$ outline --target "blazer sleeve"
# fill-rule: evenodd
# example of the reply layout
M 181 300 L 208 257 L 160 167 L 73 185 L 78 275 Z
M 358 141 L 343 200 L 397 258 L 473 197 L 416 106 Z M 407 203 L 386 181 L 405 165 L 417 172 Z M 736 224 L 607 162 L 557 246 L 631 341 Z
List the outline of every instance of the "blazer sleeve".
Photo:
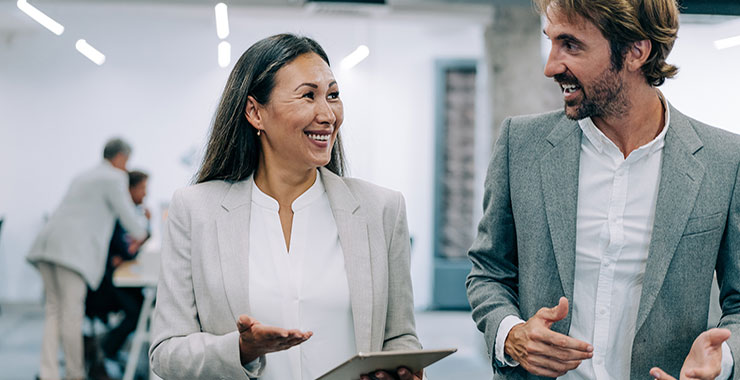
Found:
M 165 379 L 247 379 L 259 377 L 264 367 L 264 357 L 260 358 L 260 362 L 256 369 L 248 364 L 246 368 L 241 365 L 239 349 L 239 337 L 235 324 L 234 331 L 223 335 L 216 335 L 202 331 L 199 319 L 192 279 L 191 256 L 190 218 L 180 190 L 173 197 L 169 212 L 167 227 L 163 240 L 160 277 L 157 292 L 157 299 L 152 326 L 152 344 L 149 352 L 151 367 L 156 374 Z M 255 370 L 248 373 L 247 368 Z
M 720 292 L 720 302 L 722 314 L 718 327 L 727 328 L 732 332 L 728 342 L 734 361 L 733 380 L 740 380 L 740 166 L 735 182 L 729 209 L 726 226 L 720 247 L 716 268 L 717 276 Z
M 142 240 L 146 238 L 148 234 L 145 226 L 141 224 L 136 216 L 135 206 L 128 190 L 127 182 L 123 175 L 120 177 L 123 181 L 113 180 L 107 182 L 107 195 L 108 201 L 121 224 L 128 234 L 137 240 Z
M 388 309 L 384 335 L 383 351 L 406 349 L 420 349 L 421 345 L 415 331 L 414 305 L 412 285 L 410 275 L 410 241 L 404 199 L 402 195 L 398 193 L 394 226 L 389 240 L 388 263 Z
M 466 280 L 467 293 L 472 309 L 472 316 L 478 328 L 484 335 L 492 362 L 495 370 L 505 370 L 495 359 L 495 339 L 498 328 L 504 318 L 509 315 L 520 317 L 518 293 L 518 271 L 515 223 L 512 210 L 509 179 L 509 136 L 511 119 L 505 119 L 488 168 L 484 191 L 483 216 L 478 227 L 478 233 L 468 254 L 473 266 Z

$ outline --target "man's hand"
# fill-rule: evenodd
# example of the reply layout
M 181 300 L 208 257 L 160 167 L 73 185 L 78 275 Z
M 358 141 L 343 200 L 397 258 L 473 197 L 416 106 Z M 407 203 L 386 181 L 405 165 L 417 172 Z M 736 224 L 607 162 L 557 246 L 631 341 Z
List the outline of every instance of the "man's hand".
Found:
M 365 374 L 361 376 L 361 380 L 423 380 L 423 369 L 416 373 L 412 373 L 408 368 L 404 367 L 397 368 L 396 374 L 391 374 L 383 370 L 379 370 L 371 374 Z
M 291 347 L 304 342 L 312 336 L 312 332 L 302 332 L 296 329 L 288 330 L 282 328 L 262 325 L 260 322 L 246 315 L 241 315 L 238 320 L 237 327 L 240 335 L 239 339 L 240 357 L 242 365 L 244 365 L 267 353 L 285 350 Z
M 568 301 L 565 297 L 561 297 L 558 305 L 552 308 L 542 308 L 531 318 L 527 322 L 514 326 L 507 336 L 504 347 L 504 352 L 518 362 L 527 371 L 535 375 L 555 378 L 563 375 L 567 372 L 578 367 L 582 360 L 592 358 L 593 347 L 587 343 L 550 330 L 552 324 L 566 317 L 568 312 Z
M 729 339 L 731 334 L 730 330 L 719 328 L 714 328 L 700 334 L 693 343 L 689 353 L 684 362 L 680 372 L 680 380 L 713 380 L 721 373 L 722 349 L 722 343 Z M 659 368 L 655 367 L 650 370 L 650 373 L 654 378 L 662 380 L 675 380 L 675 378 L 669 375 Z

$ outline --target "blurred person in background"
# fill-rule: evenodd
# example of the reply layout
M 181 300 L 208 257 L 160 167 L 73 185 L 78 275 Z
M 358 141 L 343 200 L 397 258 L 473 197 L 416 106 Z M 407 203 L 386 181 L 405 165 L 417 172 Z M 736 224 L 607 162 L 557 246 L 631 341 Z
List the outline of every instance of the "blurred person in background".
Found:
M 57 354 L 61 340 L 66 365 L 65 379 L 85 379 L 82 326 L 87 288 L 97 289 L 102 280 L 105 271 L 109 245 L 117 218 L 134 240 L 144 240 L 147 235 L 146 229 L 137 216 L 135 207 L 128 189 L 126 166 L 131 150 L 130 145 L 121 139 L 112 139 L 105 144 L 102 163 L 77 176 L 72 182 L 60 204 L 37 236 L 26 259 L 39 270 L 44 284 L 45 308 L 45 318 L 41 352 L 40 376 L 42 380 L 61 379 Z
M 119 219 L 116 224 L 110 244 L 106 269 L 100 286 L 95 291 L 88 287 L 85 312 L 89 318 L 97 318 L 108 324 L 108 315 L 112 312 L 123 311 L 124 315 L 122 320 L 102 337 L 102 345 L 98 346 L 96 337 L 85 337 L 85 358 L 87 362 L 89 377 L 95 380 L 103 380 L 109 378 L 101 356 L 115 364 L 119 362 L 118 353 L 128 337 L 136 328 L 144 298 L 141 287 L 116 287 L 113 282 L 113 273 L 123 262 L 135 259 L 143 241 L 133 239 L 122 226 Z M 149 232 L 150 211 L 142 204 L 147 193 L 148 175 L 141 171 L 132 171 L 128 173 L 129 179 L 129 192 L 136 207 L 137 215 Z
M 410 244 L 403 195 L 357 179 L 342 177 L 344 166 L 339 129 L 343 120 L 343 104 L 325 51 L 312 39 L 283 33 L 256 42 L 242 55 L 231 73 L 216 114 L 204 160 L 194 185 L 174 193 L 163 241 L 162 268 L 153 323 L 150 358 L 154 372 L 166 379 L 314 379 L 359 352 L 421 348 L 415 330 L 409 254 Z M 378 378 L 418 379 L 422 376 L 402 367 L 397 374 L 377 373 Z

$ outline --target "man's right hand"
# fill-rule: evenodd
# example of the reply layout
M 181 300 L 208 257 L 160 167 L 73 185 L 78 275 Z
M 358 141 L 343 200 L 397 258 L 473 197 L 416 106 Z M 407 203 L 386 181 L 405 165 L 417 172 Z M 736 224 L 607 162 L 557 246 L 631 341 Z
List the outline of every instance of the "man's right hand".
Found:
M 542 308 L 525 323 L 514 326 L 507 336 L 504 347 L 504 352 L 519 363 L 525 370 L 535 375 L 555 378 L 563 375 L 567 372 L 578 367 L 582 360 L 591 358 L 593 354 L 593 346 L 587 343 L 550 330 L 552 324 L 566 317 L 568 312 L 568 301 L 565 297 L 561 297 L 558 305 L 552 308 Z
M 237 322 L 237 326 L 239 333 L 239 339 L 240 357 L 242 365 L 244 365 L 267 353 L 285 350 L 291 347 L 304 342 L 312 336 L 312 332 L 302 332 L 295 329 L 289 330 L 277 327 L 263 325 L 258 321 L 246 315 L 240 315 Z

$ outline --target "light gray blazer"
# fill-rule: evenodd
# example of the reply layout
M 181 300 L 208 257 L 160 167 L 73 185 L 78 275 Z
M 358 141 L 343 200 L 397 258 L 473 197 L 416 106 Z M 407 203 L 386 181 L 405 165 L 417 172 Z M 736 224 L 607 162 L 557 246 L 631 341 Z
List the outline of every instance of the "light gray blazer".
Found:
M 179 190 L 173 196 L 163 244 L 162 263 L 153 326 L 150 359 L 154 372 L 164 379 L 243 379 L 258 377 L 267 363 L 262 357 L 260 368 L 249 373 L 241 366 L 236 322 L 240 314 L 250 314 L 248 294 L 249 241 L 252 177 L 240 182 L 209 181 Z M 403 195 L 357 179 L 342 178 L 321 167 L 321 176 L 337 226 L 348 278 L 357 350 L 362 352 L 421 348 L 415 330 L 409 254 L 410 244 Z
M 72 182 L 60 204 L 37 236 L 27 256 L 27 260 L 34 265 L 40 261 L 49 262 L 68 268 L 80 274 L 92 289 L 97 289 L 102 279 L 105 270 L 108 251 L 116 220 L 119 219 L 129 235 L 136 239 L 144 239 L 147 235 L 146 227 L 141 223 L 136 215 L 135 207 L 128 189 L 129 180 L 126 172 L 114 167 L 104 159 L 101 164 L 77 176 Z
M 740 136 L 708 126 L 683 115 L 671 106 L 670 123 L 666 134 L 655 219 L 643 283 L 631 361 L 631 379 L 648 379 L 651 366 L 659 366 L 676 377 L 694 339 L 706 329 L 713 272 L 717 270 L 723 314 L 719 325 L 733 331 L 729 343 L 735 362 L 734 379 L 740 379 L 740 219 Z M 542 307 L 553 307 L 562 295 L 572 301 L 574 281 L 577 201 L 580 151 L 582 134 L 577 122 L 568 119 L 560 112 L 512 118 L 505 121 L 490 164 L 485 186 L 484 215 L 480 223 L 477 238 L 468 253 L 473 265 L 467 280 L 468 297 L 473 309 L 473 318 L 484 335 L 493 358 L 496 332 L 501 321 L 506 315 L 516 315 L 526 320 Z M 495 379 L 536 379 L 521 368 L 500 367 L 492 358 Z M 567 334 L 571 323 L 572 303 L 568 318 L 553 324 L 553 330 Z

